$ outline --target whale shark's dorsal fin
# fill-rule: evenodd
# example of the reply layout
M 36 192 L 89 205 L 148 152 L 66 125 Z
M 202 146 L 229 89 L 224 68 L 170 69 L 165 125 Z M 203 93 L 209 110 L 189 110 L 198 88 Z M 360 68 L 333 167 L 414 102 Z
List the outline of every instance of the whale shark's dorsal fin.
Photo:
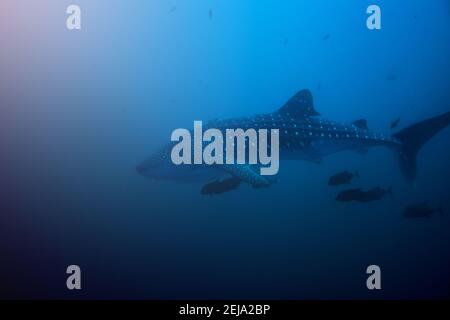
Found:
M 366 119 L 361 119 L 354 121 L 352 124 L 360 129 L 369 130 L 368 128 L 367 121 Z
M 320 114 L 314 109 L 313 98 L 311 92 L 306 89 L 300 91 L 292 97 L 290 99 L 285 105 L 278 110 L 278 113 L 290 116 L 296 118 L 302 117 L 319 116 Z

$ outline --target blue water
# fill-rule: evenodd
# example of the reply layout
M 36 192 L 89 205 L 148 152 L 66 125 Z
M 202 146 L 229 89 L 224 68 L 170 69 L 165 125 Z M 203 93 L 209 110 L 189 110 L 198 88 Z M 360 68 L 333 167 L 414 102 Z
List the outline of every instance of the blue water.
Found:
M 46 0 L 40 10 L 7 0 L 10 19 L 1 23 L 7 44 L 1 54 L 1 156 L 2 198 L 0 221 L 1 276 L 2 296 L 45 298 L 130 298 L 175 299 L 248 298 L 255 299 L 448 298 L 450 294 L 450 202 L 449 198 L 450 128 L 443 130 L 424 146 L 418 157 L 418 175 L 413 187 L 406 182 L 390 149 L 374 148 L 365 156 L 348 151 L 327 157 L 321 165 L 305 162 L 281 162 L 278 183 L 269 188 L 255 190 L 245 184 L 237 191 L 211 197 L 200 196 L 201 185 L 148 180 L 136 173 L 135 166 L 169 140 L 173 129 L 193 126 L 193 121 L 244 116 L 275 111 L 300 89 L 309 88 L 313 94 L 316 109 L 327 119 L 349 122 L 366 117 L 371 129 L 389 133 L 389 123 L 400 116 L 400 128 L 450 110 L 450 3 L 444 0 L 348 1 L 315 0 L 179 1 L 78 1 L 83 13 L 82 30 L 71 32 L 64 29 L 65 9 L 69 2 Z M 341 187 L 327 187 L 328 177 L 342 170 L 359 171 L 361 176 L 352 185 L 364 188 L 392 186 L 393 195 L 372 203 L 339 203 L 334 200 Z M 449 215 L 409 220 L 401 216 L 405 205 L 426 200 L 433 206 L 442 205 Z M 83 290 L 77 293 L 65 289 L 65 268 L 72 263 L 82 268 Z M 374 2 L 382 9 L 382 30 L 372 32 L 366 28 L 366 7 Z M 366 290 L 366 267 L 374 263 L 382 267 L 382 291 Z

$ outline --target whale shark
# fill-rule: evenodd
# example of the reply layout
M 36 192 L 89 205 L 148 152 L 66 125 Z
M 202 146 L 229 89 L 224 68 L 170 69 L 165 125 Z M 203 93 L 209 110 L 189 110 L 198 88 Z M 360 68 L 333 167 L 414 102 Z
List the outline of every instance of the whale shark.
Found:
M 324 157 L 343 151 L 350 150 L 363 153 L 370 147 L 383 146 L 392 150 L 397 156 L 401 171 L 408 182 L 412 183 L 417 175 L 417 155 L 423 145 L 435 135 L 450 124 L 450 111 L 412 125 L 393 134 L 387 134 L 370 130 L 367 125 L 367 121 L 363 119 L 346 124 L 323 118 L 315 109 L 312 94 L 307 88 L 298 92 L 293 96 L 280 108 L 274 112 L 247 117 L 224 120 L 213 120 L 207 123 L 205 129 L 216 128 L 223 132 L 227 129 L 279 129 L 279 144 L 280 160 L 301 160 L 320 163 Z M 225 175 L 230 175 L 256 188 L 269 186 L 276 181 L 276 177 L 262 176 L 259 171 L 259 166 L 247 164 L 197 165 L 176 165 L 172 163 L 170 154 L 174 143 L 168 143 L 136 167 L 138 173 L 148 178 L 162 180 L 169 180 L 189 182 L 207 182 Z

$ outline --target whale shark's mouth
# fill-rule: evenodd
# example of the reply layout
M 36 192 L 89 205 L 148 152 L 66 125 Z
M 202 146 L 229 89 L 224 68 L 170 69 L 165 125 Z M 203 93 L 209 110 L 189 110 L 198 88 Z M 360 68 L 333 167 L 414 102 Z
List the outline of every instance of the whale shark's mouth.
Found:
M 225 172 L 214 167 L 206 166 L 179 166 L 175 165 L 166 157 L 159 157 L 157 152 L 157 154 L 144 161 L 136 166 L 135 169 L 138 174 L 152 180 L 156 180 L 160 181 L 163 180 L 185 182 L 204 182 L 209 180 L 219 178 L 226 174 Z

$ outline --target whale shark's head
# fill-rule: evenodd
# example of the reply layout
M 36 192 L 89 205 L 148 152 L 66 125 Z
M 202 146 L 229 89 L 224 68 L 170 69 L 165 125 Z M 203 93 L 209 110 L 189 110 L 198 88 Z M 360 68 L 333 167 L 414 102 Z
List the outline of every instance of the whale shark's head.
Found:
M 169 175 L 171 172 L 171 167 L 172 163 L 170 160 L 170 156 L 168 148 L 162 148 L 136 166 L 136 170 L 139 174 L 152 179 L 169 179 Z
M 171 149 L 172 145 L 167 145 L 156 152 L 151 156 L 140 163 L 136 167 L 137 173 L 147 178 L 155 180 L 168 180 L 184 182 L 203 182 L 218 178 L 224 175 L 224 172 L 213 167 L 205 165 L 189 165 L 185 164 L 179 165 L 174 164 L 171 159 Z

